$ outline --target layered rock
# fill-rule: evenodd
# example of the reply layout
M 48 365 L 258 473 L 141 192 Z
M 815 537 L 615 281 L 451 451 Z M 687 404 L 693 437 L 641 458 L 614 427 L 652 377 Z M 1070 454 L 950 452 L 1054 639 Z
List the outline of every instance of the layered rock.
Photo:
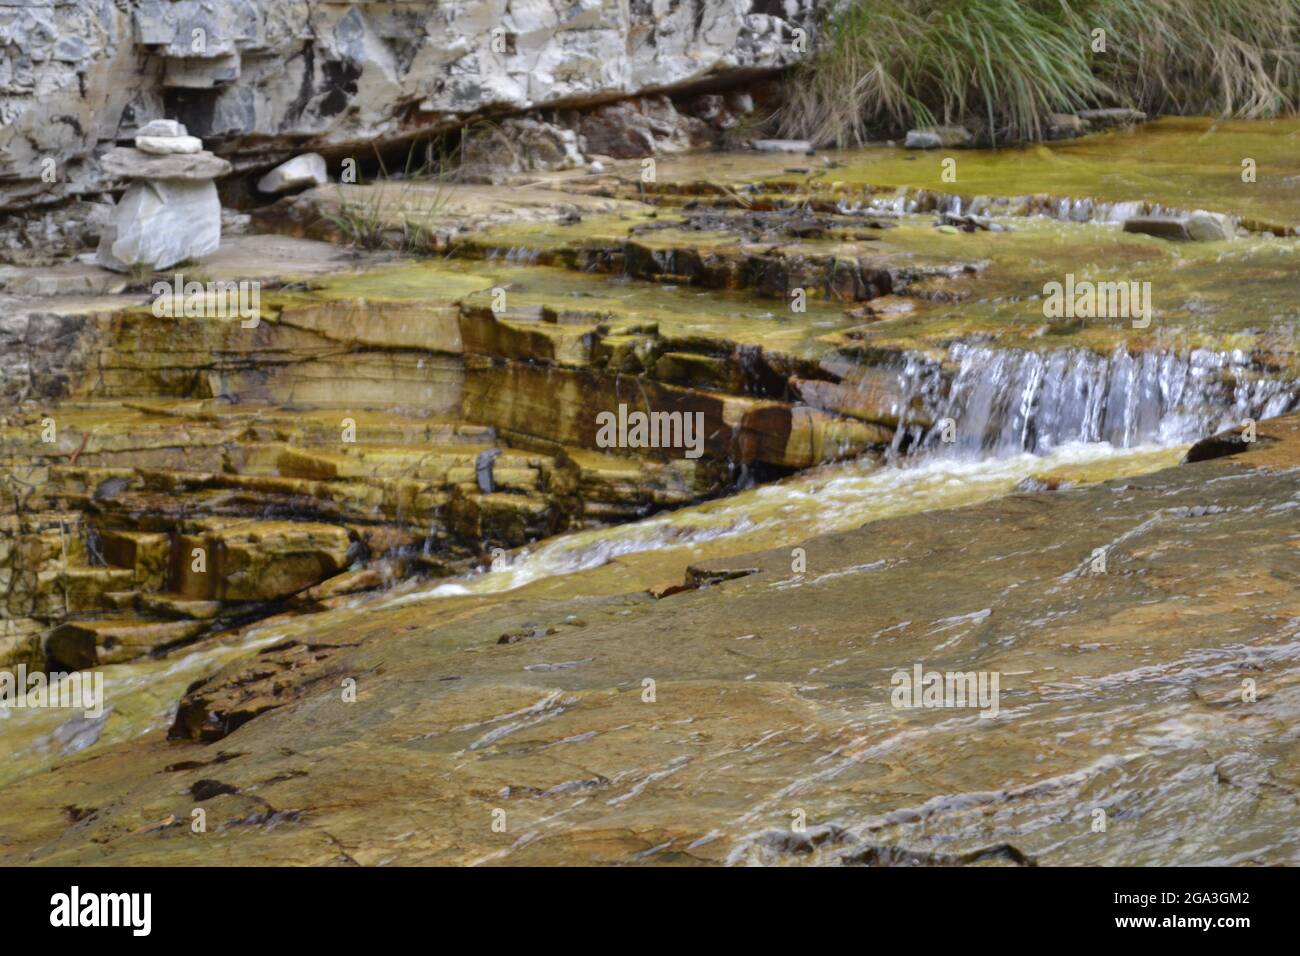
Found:
M 414 133 L 459 125 L 474 115 L 584 104 L 721 80 L 736 82 L 784 67 L 796 59 L 791 26 L 809 14 L 805 0 L 779 7 L 742 0 L 691 0 L 670 7 L 651 2 L 509 5 L 499 0 L 487 3 L 287 2 L 252 0 L 214 5 L 198 0 L 137 0 L 118 5 L 76 1 L 0 7 L 0 84 L 5 122 L 0 127 L 0 209 L 103 190 L 106 179 L 94 155 L 100 147 L 138 130 L 146 116 L 173 116 L 239 167 L 269 165 L 305 148 L 338 151 L 406 140 Z M 47 177 L 46 159 L 54 162 L 54 182 Z
M 1190 865 L 1240 857 L 1262 865 L 1291 863 L 1298 747 L 1280 732 L 1300 716 L 1300 670 L 1288 648 L 1297 613 L 1294 488 L 1300 436 L 1295 419 L 1267 423 L 1245 452 L 1086 489 L 1026 492 L 940 513 L 904 513 L 832 534 L 799 533 L 807 570 L 792 573 L 790 544 L 705 560 L 680 551 L 652 567 L 675 570 L 678 589 L 645 595 L 646 567 L 627 563 L 570 574 L 560 589 L 389 602 L 274 623 L 270 642 L 191 681 L 172 722 L 7 786 L 0 827 L 9 860 L 22 864 L 250 862 L 316 864 L 939 864 Z M 985 718 L 971 700 L 943 707 L 899 706 L 893 674 L 910 675 L 922 645 L 926 671 L 999 675 L 997 714 Z M 206 808 L 208 835 L 188 831 L 195 806 Z M 1108 555 L 1105 573 L 1088 570 L 1098 548 Z M 1197 821 L 1196 841 L 1185 839 L 1190 811 Z M 373 772 L 356 774 L 358 751 Z M 1255 613 L 1239 613 L 1244 591 Z M 482 823 L 504 818 L 505 833 Z

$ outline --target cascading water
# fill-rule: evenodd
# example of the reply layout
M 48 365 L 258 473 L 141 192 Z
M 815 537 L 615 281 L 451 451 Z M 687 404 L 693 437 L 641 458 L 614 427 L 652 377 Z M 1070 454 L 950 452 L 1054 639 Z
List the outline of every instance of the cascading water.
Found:
M 1266 377 L 1241 353 L 1159 350 L 1131 353 L 1119 346 L 1109 357 L 1079 348 L 1045 352 L 999 349 L 960 343 L 952 345 L 943 364 L 912 357 L 899 372 L 906 408 L 921 410 L 919 414 L 904 414 L 894 444 L 896 451 L 919 444 L 928 454 L 945 454 L 965 458 L 1047 452 L 1068 442 L 1104 442 L 1118 448 L 1185 443 L 1244 422 L 1279 416 L 1297 405 L 1296 385 Z
M 1137 215 L 1168 216 L 1184 215 L 1189 211 L 1146 201 L 1101 201 L 1090 198 L 1051 197 L 1030 195 L 1012 197 L 1002 196 L 967 196 L 924 189 L 901 189 L 893 194 L 871 196 L 863 202 L 850 203 L 842 199 L 837 210 L 846 214 L 869 212 L 892 216 L 929 213 L 986 217 L 1025 216 L 1036 215 L 1073 223 L 1092 222 L 1119 224 Z
M 1081 348 L 1039 352 L 954 343 L 941 362 L 913 352 L 898 367 L 891 414 L 899 419 L 889 463 L 884 468 L 872 460 L 846 461 L 722 499 L 624 525 L 562 535 L 504 558 L 485 574 L 413 588 L 390 599 L 392 604 L 510 590 L 550 577 L 597 569 L 614 560 L 630 568 L 637 555 L 683 553 L 720 555 L 804 540 L 810 529 L 835 530 L 894 515 L 971 504 L 1009 491 L 1026 478 L 1080 466 L 1110 469 L 1112 478 L 1166 467 L 1181 458 L 1180 446 L 1219 430 L 1283 414 L 1295 406 L 1300 395 L 1294 384 L 1266 378 L 1245 354 L 1195 350 L 1114 351 L 1108 358 Z M 944 420 L 950 420 L 952 441 L 944 441 Z

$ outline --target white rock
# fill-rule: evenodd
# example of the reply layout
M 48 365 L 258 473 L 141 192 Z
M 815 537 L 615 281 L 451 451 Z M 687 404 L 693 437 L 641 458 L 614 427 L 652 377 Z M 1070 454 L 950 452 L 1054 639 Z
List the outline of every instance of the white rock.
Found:
M 1191 213 L 1187 218 L 1186 225 L 1187 233 L 1193 241 L 1219 241 L 1234 238 L 1236 234 L 1235 225 L 1231 217 L 1221 214 L 1199 210 Z
M 195 154 L 203 151 L 203 144 L 199 138 L 186 135 L 172 137 L 168 136 L 151 136 L 137 135 L 134 142 L 136 148 L 143 152 L 156 155 L 189 154 Z
M 183 124 L 175 120 L 163 119 L 154 119 L 136 131 L 136 137 L 183 137 L 187 135 L 187 129 Z
M 308 153 L 294 157 L 269 172 L 258 181 L 257 188 L 262 193 L 275 194 L 303 187 L 325 184 L 328 180 L 326 162 L 320 154 Z
M 766 152 L 781 152 L 807 154 L 813 151 L 810 141 L 804 140 L 770 139 L 761 139 L 753 141 L 752 145 L 755 150 Z
M 181 262 L 211 254 L 219 248 L 221 232 L 221 208 L 215 184 L 210 181 L 165 180 L 161 181 L 136 181 L 128 187 L 116 208 L 113 222 L 101 237 L 97 255 L 99 265 L 123 273 L 136 264 L 147 264 L 156 269 L 164 269 Z

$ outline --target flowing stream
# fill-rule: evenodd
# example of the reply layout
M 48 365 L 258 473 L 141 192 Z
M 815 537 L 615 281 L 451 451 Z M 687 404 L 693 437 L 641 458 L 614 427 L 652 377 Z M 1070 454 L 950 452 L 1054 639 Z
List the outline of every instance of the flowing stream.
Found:
M 901 389 L 928 420 L 953 419 L 955 441 L 943 442 L 940 428 L 923 429 L 904 416 L 895 441 L 896 452 L 884 464 L 866 459 L 829 465 L 725 498 L 622 525 L 561 535 L 499 557 L 487 571 L 448 581 L 404 583 L 378 599 L 385 607 L 445 598 L 487 597 L 528 587 L 556 597 L 617 592 L 681 578 L 686 563 L 797 544 L 814 534 L 854 528 L 878 519 L 974 504 L 1023 488 L 1097 481 L 1149 472 L 1176 463 L 1191 440 L 1246 419 L 1273 417 L 1295 406 L 1295 388 L 1256 375 L 1240 356 L 1207 352 L 1116 353 L 1106 358 L 1079 349 L 1041 353 L 954 344 L 943 363 L 914 358 L 898 371 Z M 55 757 L 98 743 L 126 739 L 168 725 L 184 686 L 228 660 L 281 638 L 296 622 L 260 626 L 163 659 L 105 668 L 108 710 L 99 720 L 71 719 L 50 710 L 0 710 L 7 777 L 23 776 Z M 334 613 L 364 609 L 377 599 L 371 594 Z
M 904 411 L 887 464 L 864 461 L 840 463 L 717 501 L 620 526 L 561 536 L 498 559 L 489 571 L 461 580 L 414 586 L 390 599 L 390 603 L 510 591 L 544 579 L 598 568 L 617 559 L 625 570 L 632 556 L 667 570 L 683 555 L 697 559 L 794 544 L 812 534 L 858 527 L 870 521 L 918 511 L 957 507 L 996 497 L 1034 480 L 1095 481 L 1135 474 L 1174 464 L 1191 441 L 1230 427 L 1283 414 L 1297 403 L 1295 385 L 1261 377 L 1242 356 L 1208 351 L 1129 353 L 1121 348 L 1107 358 L 1078 348 L 1043 353 L 955 344 L 943 363 L 912 357 L 898 373 L 904 409 L 920 409 L 925 422 L 952 421 L 951 441 L 944 441 L 944 428 L 916 426 Z

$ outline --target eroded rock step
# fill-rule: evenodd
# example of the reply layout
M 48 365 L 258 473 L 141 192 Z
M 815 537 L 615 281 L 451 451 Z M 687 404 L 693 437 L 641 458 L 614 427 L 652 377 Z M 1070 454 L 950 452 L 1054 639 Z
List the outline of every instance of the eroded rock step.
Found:
M 52 516 L 44 527 L 13 511 L 15 534 L 44 536 L 43 555 L 8 579 L 26 582 L 6 626 L 12 653 L 36 657 L 30 638 L 66 617 L 113 611 L 205 621 L 213 631 L 260 601 L 278 601 L 340 576 L 311 602 L 418 571 L 448 571 L 493 546 L 509 547 L 585 524 L 623 520 L 713 496 L 735 485 L 924 438 L 936 419 L 969 417 L 982 387 L 1022 392 L 1039 380 L 1068 391 L 1070 369 L 1100 363 L 1077 384 L 1135 396 L 1148 410 L 1117 436 L 1127 444 L 1178 414 L 1215 426 L 1215 412 L 1262 416 L 1284 412 L 1295 396 L 1282 386 L 1295 362 L 1295 341 L 1259 328 L 1261 316 L 1285 315 L 1291 282 L 1286 244 L 1243 239 L 1241 259 L 1204 255 L 1195 271 L 1156 241 L 1026 219 L 1009 230 L 938 233 L 932 218 L 785 209 L 764 215 L 718 207 L 641 220 L 642 238 L 610 240 L 627 223 L 600 222 L 586 239 L 544 223 L 526 235 L 571 265 L 651 263 L 639 273 L 683 280 L 679 286 L 496 262 L 410 265 L 268 293 L 263 321 L 249 329 L 234 319 L 156 317 L 151 310 L 119 307 L 17 312 L 9 328 L 27 347 L 0 377 L 7 394 L 40 397 L 47 412 L 72 399 L 118 400 L 88 413 L 93 425 L 62 432 L 55 456 L 31 450 L 41 414 L 33 409 L 10 439 L 14 466 L 49 484 Z M 1077 262 L 1080 252 L 1154 270 L 1196 329 L 1181 344 L 1207 343 L 1206 358 L 1166 363 L 1160 334 L 1138 335 L 1134 348 L 1162 349 L 1154 363 L 1129 357 L 1130 330 L 1122 322 L 1024 323 L 1030 280 Z M 237 552 L 286 540 L 283 528 L 228 530 L 225 523 L 254 519 L 319 524 L 330 547 L 286 547 L 274 561 L 296 569 L 252 592 L 225 576 L 261 574 L 217 564 L 220 585 L 182 584 L 182 548 Z M 95 516 L 86 533 L 165 535 L 169 571 L 161 591 L 175 599 L 142 601 L 120 572 L 60 541 L 53 565 L 53 521 L 80 528 L 82 515 Z M 599 449 L 596 414 L 625 406 L 704 417 L 699 459 L 655 447 L 612 456 Z M 727 243 L 738 237 L 772 243 L 760 256 L 781 266 L 766 278 L 732 259 Z M 1221 296 L 1217 269 L 1252 279 L 1250 309 Z M 995 418 L 1000 398 L 982 414 L 1029 450 L 1042 429 Z M 765 304 L 813 275 L 804 312 Z M 133 643 L 162 651 L 188 638 L 165 633 Z M 983 357 L 962 342 L 974 334 L 1003 344 Z M 973 434 L 962 445 L 1001 447 L 1002 435 Z M 1098 415 L 1095 432 L 1045 437 L 1116 438 Z M 1171 373 L 1187 382 L 1185 398 L 1165 396 Z M 485 255 L 500 241 L 489 228 L 471 255 Z M 1163 396 L 1153 406 L 1143 392 L 1148 372 Z M 1225 364 L 1214 357 L 1228 345 L 1245 355 Z M 354 449 L 344 436 L 348 420 L 363 433 Z M 390 409 L 367 419 L 352 416 L 353 407 Z M 1175 310 L 1162 315 L 1166 329 L 1186 318 Z M 484 483 L 482 455 L 493 457 Z
M 151 402 L 51 405 L 41 418 L 10 418 L 0 432 L 4 485 L 0 569 L 4 662 L 73 669 L 160 653 L 291 603 L 305 610 L 418 573 L 443 574 L 467 568 L 494 547 L 511 548 L 562 530 L 633 518 L 651 509 L 682 505 L 712 491 L 706 467 L 582 451 L 547 454 L 502 445 L 491 427 L 381 413 L 338 413 L 204 402 Z M 42 421 L 56 422 L 56 441 L 41 442 Z

